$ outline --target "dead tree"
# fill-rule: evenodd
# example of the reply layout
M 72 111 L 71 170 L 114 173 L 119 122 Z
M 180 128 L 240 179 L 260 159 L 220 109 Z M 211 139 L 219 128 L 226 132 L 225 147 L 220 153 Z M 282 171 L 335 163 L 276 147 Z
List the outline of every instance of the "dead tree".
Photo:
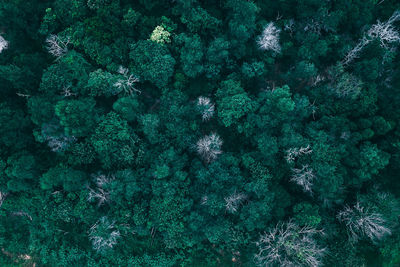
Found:
M 305 266 L 316 267 L 322 265 L 321 260 L 325 253 L 325 249 L 318 246 L 314 236 L 318 234 L 322 234 L 323 230 L 318 230 L 309 226 L 300 227 L 292 222 L 286 223 L 278 223 L 272 230 L 267 233 L 264 233 L 256 243 L 259 251 L 255 256 L 255 261 L 258 266 Z
M 337 217 L 339 221 L 345 224 L 349 237 L 352 242 L 356 242 L 362 238 L 366 237 L 367 238 L 374 242 L 381 240 L 386 236 L 391 234 L 391 230 L 386 226 L 386 222 L 382 214 L 374 212 L 369 209 L 364 207 L 358 202 L 352 207 L 346 206 L 343 210 L 338 213 Z

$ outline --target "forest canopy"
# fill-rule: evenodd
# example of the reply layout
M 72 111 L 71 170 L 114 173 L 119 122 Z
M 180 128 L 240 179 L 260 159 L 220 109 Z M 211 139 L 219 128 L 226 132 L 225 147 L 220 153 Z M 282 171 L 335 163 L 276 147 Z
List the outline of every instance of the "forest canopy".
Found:
M 140 267 L 197 266 L 350 266 L 400 266 L 400 112 L 400 2 L 395 0 L 151 0 L 7 0 L 0 3 L 0 266 L 136 266 Z

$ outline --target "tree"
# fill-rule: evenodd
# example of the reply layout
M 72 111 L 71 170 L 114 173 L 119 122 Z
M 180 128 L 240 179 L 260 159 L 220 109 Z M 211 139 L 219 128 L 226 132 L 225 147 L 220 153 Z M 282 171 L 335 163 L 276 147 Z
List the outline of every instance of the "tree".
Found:
M 129 56 L 132 61 L 132 65 L 131 65 L 133 72 L 138 74 L 141 79 L 145 81 L 149 81 L 154 84 L 158 87 L 165 87 L 167 84 L 169 79 L 173 74 L 174 70 L 175 60 L 169 53 L 168 49 L 164 46 L 155 42 L 148 40 L 141 40 L 131 46 L 131 51 L 129 54 Z
M 250 98 L 241 86 L 240 82 L 233 80 L 226 80 L 221 83 L 220 87 L 217 91 L 216 95 L 217 99 L 217 105 L 218 115 L 222 121 L 223 124 L 227 127 L 238 122 L 238 120 L 252 110 L 254 104 Z
M 150 39 L 150 40 L 160 44 L 169 43 L 171 42 L 170 37 L 171 34 L 167 31 L 166 31 L 162 25 L 160 25 L 156 27 L 151 34 Z
M 256 263 L 260 266 L 322 266 L 322 258 L 325 253 L 325 249 L 319 247 L 314 237 L 316 234 L 320 234 L 323 232 L 309 226 L 300 227 L 292 222 L 279 224 L 270 231 L 262 235 L 256 243 L 256 245 L 259 251 L 255 256 Z
M 91 176 L 96 186 L 95 189 L 88 187 L 89 193 L 87 198 L 89 202 L 97 201 L 97 205 L 100 206 L 110 201 L 110 195 L 113 193 L 109 191 L 109 189 L 110 185 L 115 178 L 113 176 L 109 176 L 99 173 Z
M 114 166 L 124 166 L 135 163 L 138 146 L 138 138 L 131 128 L 128 125 L 126 121 L 121 119 L 119 115 L 113 112 L 111 112 L 101 118 L 100 122 L 94 131 L 94 133 L 91 137 L 91 142 L 99 160 L 101 161 L 104 167 L 108 169 Z
M 57 103 L 55 107 L 55 113 L 60 120 L 60 124 L 64 127 L 65 134 L 68 136 L 80 137 L 89 135 L 93 130 L 96 120 L 96 112 L 95 108 L 96 103 L 94 99 L 90 98 L 82 98 L 78 100 L 70 99 L 72 100 L 62 100 Z
M 312 193 L 313 180 L 315 179 L 315 176 L 312 169 L 307 165 L 303 165 L 301 169 L 296 168 L 292 168 L 293 175 L 291 176 L 290 181 L 291 181 L 297 184 L 302 187 L 303 191 L 310 193 Z
M 386 222 L 382 215 L 378 213 L 372 211 L 368 208 L 363 206 L 358 202 L 351 207 L 346 206 L 343 210 L 339 212 L 337 216 L 338 220 L 345 224 L 347 230 L 351 241 L 356 242 L 360 239 L 365 237 L 370 239 L 371 241 L 376 242 L 381 240 L 386 236 L 391 234 L 391 230 L 385 226 Z
M 130 95 L 134 92 L 139 92 L 140 94 L 140 90 L 136 89 L 134 85 L 135 83 L 139 82 L 139 79 L 132 74 L 128 75 L 128 69 L 121 67 L 120 67 L 118 71 L 124 77 L 119 79 L 112 85 L 117 88 L 117 92 L 116 93 L 124 92 L 126 94 Z
M 70 41 L 70 37 L 62 38 L 53 34 L 51 34 L 46 40 L 47 45 L 47 49 L 50 54 L 58 59 L 63 56 L 68 52 L 68 45 Z
M 236 213 L 239 208 L 239 207 L 242 203 L 247 197 L 245 194 L 241 193 L 234 192 L 234 193 L 225 198 L 224 197 L 225 202 L 225 206 L 227 211 L 231 213 Z
M 108 218 L 104 216 L 99 219 L 95 224 L 90 227 L 89 232 L 89 240 L 91 240 L 93 249 L 99 253 L 105 253 L 113 248 L 117 243 L 117 241 L 120 237 L 120 232 L 115 226 L 115 221 L 110 222 Z
M 2 51 L 8 48 L 8 41 L 4 39 L 5 38 L 0 35 L 0 53 L 4 52 Z
M 389 44 L 395 43 L 400 41 L 400 35 L 392 25 L 395 22 L 400 19 L 400 11 L 395 11 L 391 17 L 384 23 L 383 23 L 378 20 L 376 24 L 372 25 L 368 31 L 357 44 L 357 45 L 348 52 L 342 62 L 343 65 L 347 65 L 351 63 L 354 59 L 358 58 L 360 53 L 368 44 L 374 40 L 378 40 L 382 48 L 388 49 Z
M 203 44 L 198 34 L 191 36 L 183 35 L 179 36 L 180 41 L 184 43 L 180 53 L 180 59 L 182 63 L 182 68 L 184 73 L 189 77 L 193 78 L 197 76 L 202 73 L 204 69 L 203 62 Z
M 276 53 L 280 53 L 281 49 L 281 47 L 279 43 L 279 37 L 280 29 L 279 29 L 275 26 L 273 22 L 269 22 L 265 27 L 261 35 L 261 36 L 258 37 L 257 42 L 259 46 L 260 49 L 265 50 L 271 50 Z
M 67 191 L 76 191 L 80 190 L 84 188 L 86 183 L 87 175 L 86 173 L 82 171 L 76 170 L 67 166 L 61 164 L 51 168 L 45 173 L 40 177 L 40 185 L 43 190 L 55 190 L 61 186 Z
M 207 121 L 211 119 L 214 114 L 215 110 L 215 106 L 214 105 L 209 98 L 200 96 L 197 100 L 197 107 L 200 113 L 201 113 L 202 119 L 203 121 Z
M 222 141 L 218 135 L 214 133 L 212 133 L 212 134 L 204 136 L 203 138 L 199 139 L 196 145 L 197 152 L 206 162 L 210 162 L 214 160 L 218 157 L 218 155 L 222 153 L 221 149 L 222 143 Z
M 5 172 L 8 178 L 7 186 L 9 190 L 15 192 L 27 190 L 32 186 L 34 186 L 37 182 L 36 180 L 39 173 L 39 166 L 36 161 L 34 156 L 27 153 L 18 153 L 20 154 L 15 154 L 9 157 L 7 161 L 8 166 Z

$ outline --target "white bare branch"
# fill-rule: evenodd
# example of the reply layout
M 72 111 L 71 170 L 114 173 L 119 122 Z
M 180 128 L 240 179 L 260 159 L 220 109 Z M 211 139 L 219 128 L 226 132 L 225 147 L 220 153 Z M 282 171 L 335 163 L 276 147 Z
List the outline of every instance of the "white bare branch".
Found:
M 312 193 L 313 180 L 315 179 L 315 176 L 312 169 L 307 165 L 303 165 L 301 169 L 296 168 L 292 168 L 293 175 L 289 180 L 295 183 L 302 187 L 303 191 L 306 192 Z
M 0 207 L 1 207 L 8 194 L 6 193 L 4 193 L 0 191 Z
M 285 158 L 288 163 L 290 163 L 294 162 L 296 158 L 301 156 L 304 155 L 311 154 L 312 152 L 312 148 L 311 150 L 310 145 L 305 146 L 307 147 L 303 147 L 297 148 L 298 147 L 288 149 L 286 152 L 286 156 Z
M 100 253 L 113 248 L 113 246 L 117 244 L 117 240 L 120 236 L 120 232 L 116 229 L 114 221 L 110 222 L 107 217 L 103 217 L 93 225 L 89 230 L 89 238 L 92 242 L 93 249 Z
M 322 265 L 321 260 L 325 253 L 325 248 L 320 248 L 314 238 L 314 235 L 319 234 L 323 234 L 323 230 L 318 230 L 309 226 L 300 227 L 292 222 L 280 223 L 269 232 L 262 235 L 256 244 L 259 250 L 255 257 L 256 264 L 260 266 L 305 266 L 316 267 Z
M 367 208 L 360 206 L 362 205 L 358 202 L 352 207 L 346 206 L 343 210 L 339 212 L 337 216 L 338 220 L 345 224 L 351 241 L 356 243 L 360 238 L 366 237 L 370 239 L 371 241 L 376 242 L 383 239 L 386 236 L 391 234 L 391 230 L 385 226 L 386 222 L 381 214 L 374 212 Z
M 355 47 L 350 50 L 342 61 L 342 64 L 345 66 L 351 63 L 354 59 L 358 58 L 360 53 L 366 45 L 368 45 L 371 41 L 375 40 L 379 40 L 382 48 L 389 49 L 389 44 L 400 42 L 400 35 L 398 31 L 394 27 L 392 24 L 400 19 L 400 11 L 396 11 L 387 21 L 383 23 L 378 20 L 376 24 L 372 25 L 370 29 L 364 35 Z
M 118 71 L 123 77 L 117 80 L 118 81 L 113 84 L 114 87 L 118 88 L 118 92 L 117 93 L 123 92 L 129 95 L 133 94 L 133 92 L 137 92 L 141 93 L 141 91 L 135 88 L 135 83 L 139 82 L 139 78 L 138 78 L 132 74 L 129 75 L 129 73 L 128 69 L 121 66 L 120 66 Z
M 49 53 L 58 59 L 60 58 L 68 52 L 68 45 L 70 41 L 70 39 L 69 37 L 65 38 L 62 38 L 54 34 L 51 34 L 46 40 L 47 46 L 48 47 L 46 47 Z
M 271 50 L 276 53 L 280 53 L 281 49 L 281 47 L 279 43 L 279 35 L 281 30 L 277 28 L 273 22 L 271 22 L 267 24 L 262 33 L 258 38 L 257 42 L 259 46 L 260 49 L 265 50 Z
M 214 133 L 211 134 L 206 136 L 205 136 L 199 140 L 198 141 L 196 145 L 197 151 L 200 156 L 208 163 L 214 160 L 218 157 L 218 155 L 222 153 L 221 149 L 222 143 L 222 141 L 218 135 Z
M 89 192 L 87 200 L 90 202 L 97 201 L 98 206 L 101 206 L 106 203 L 110 202 L 110 199 L 111 193 L 107 188 L 108 185 L 114 180 L 114 176 L 107 176 L 103 174 L 95 174 L 97 175 L 92 175 L 92 178 L 96 186 L 94 189 L 90 187 L 88 187 Z
M 247 197 L 245 194 L 241 193 L 234 192 L 233 194 L 225 198 L 224 197 L 225 202 L 225 206 L 227 211 L 231 213 L 236 213 L 239 208 L 239 207 L 242 203 Z
M 214 105 L 209 98 L 201 96 L 200 96 L 197 101 L 197 106 L 202 116 L 202 120 L 205 121 L 209 121 L 207 120 L 211 119 L 214 114 L 215 110 L 215 106 Z
M 2 51 L 8 48 L 8 41 L 4 39 L 5 38 L 0 35 L 0 53 L 2 53 Z

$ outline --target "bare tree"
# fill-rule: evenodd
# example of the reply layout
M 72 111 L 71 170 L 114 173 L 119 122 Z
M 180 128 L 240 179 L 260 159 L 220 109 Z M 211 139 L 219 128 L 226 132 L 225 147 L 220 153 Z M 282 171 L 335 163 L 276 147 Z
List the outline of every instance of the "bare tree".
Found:
M 70 41 L 70 37 L 62 38 L 54 34 L 51 34 L 46 40 L 47 45 L 47 49 L 49 53 L 58 59 L 60 58 L 68 52 L 68 45 Z
M 289 32 L 290 36 L 292 37 L 294 30 L 295 23 L 294 19 L 291 19 L 286 22 L 288 23 L 285 23 L 284 30 Z
M 120 232 L 116 229 L 115 225 L 115 221 L 110 222 L 107 217 L 101 217 L 100 220 L 95 223 L 89 230 L 89 239 L 92 243 L 93 249 L 101 253 L 113 248 L 117 244 L 117 240 L 120 236 Z
M 51 136 L 47 136 L 46 139 L 48 143 L 47 143 L 50 148 L 53 152 L 61 152 L 68 148 L 70 144 L 76 141 L 76 138 L 73 136 L 69 137 L 70 136 L 63 136 L 55 137 Z
M 95 174 L 97 175 L 92 175 L 92 178 L 97 186 L 93 189 L 89 187 L 88 188 L 89 192 L 87 200 L 90 202 L 95 201 L 97 201 L 98 206 L 101 206 L 106 203 L 110 201 L 111 192 L 107 189 L 107 186 L 114 180 L 114 176 L 107 176 L 103 174 Z
M 137 92 L 141 93 L 141 91 L 135 88 L 135 83 L 139 82 L 139 78 L 138 78 L 132 74 L 129 74 L 129 73 L 128 69 L 121 66 L 120 67 L 118 71 L 122 76 L 123 77 L 119 79 L 112 85 L 118 89 L 118 93 L 123 92 L 129 95 L 133 94 L 133 92 Z
M 372 25 L 368 32 L 367 33 L 368 37 L 379 40 L 381 46 L 387 49 L 389 48 L 388 45 L 392 43 L 399 42 L 400 40 L 400 35 L 398 31 L 394 28 L 392 24 L 398 20 L 400 20 L 400 11 L 396 11 L 389 19 L 389 20 L 384 23 L 383 23 L 378 20 L 376 24 Z
M 292 168 L 293 175 L 290 179 L 290 181 L 294 182 L 300 186 L 302 187 L 303 191 L 307 192 L 312 193 L 312 187 L 315 176 L 312 169 L 307 165 L 303 165 L 301 169 L 296 168 Z
M 351 74 L 347 73 L 343 73 L 333 86 L 334 93 L 340 98 L 348 97 L 353 98 L 357 97 L 361 91 L 363 85 L 362 81 L 355 76 Z
M 300 227 L 292 222 L 287 223 L 280 223 L 268 233 L 264 233 L 256 244 L 259 250 L 255 257 L 255 261 L 258 266 L 307 266 L 316 267 L 322 265 L 321 260 L 325 253 L 325 248 L 320 248 L 314 238 L 315 234 L 322 234 L 323 230 L 318 230 L 309 226 Z
M 279 43 L 279 35 L 281 30 L 277 28 L 273 22 L 271 22 L 267 24 L 262 33 L 258 38 L 257 41 L 258 44 L 260 49 L 265 50 L 271 50 L 276 53 L 280 53 L 281 49 L 281 47 Z
M 209 98 L 201 96 L 200 96 L 197 101 L 197 106 L 202 116 L 203 121 L 207 121 L 213 117 L 215 111 L 215 107 L 214 105 Z
M 224 199 L 226 204 L 225 205 L 227 211 L 231 213 L 236 213 L 239 208 L 239 207 L 242 203 L 247 197 L 245 194 L 241 193 L 234 192 L 234 193 Z
M 391 234 L 391 230 L 386 226 L 386 222 L 381 214 L 374 212 L 367 208 L 360 206 L 362 205 L 358 202 L 352 207 L 346 206 L 343 210 L 339 212 L 337 216 L 338 220 L 345 224 L 351 241 L 355 242 L 364 237 L 368 237 L 371 241 L 376 242 L 382 239 L 386 236 Z
M 376 24 L 372 25 L 368 31 L 360 40 L 355 47 L 350 50 L 342 61 L 342 65 L 347 65 L 353 61 L 354 59 L 358 58 L 360 53 L 366 45 L 367 45 L 372 41 L 378 39 L 380 42 L 381 47 L 386 48 L 384 49 L 389 49 L 389 44 L 395 43 L 400 41 L 400 35 L 398 31 L 393 27 L 393 23 L 400 20 L 400 11 L 396 11 L 387 21 L 383 23 L 378 20 Z
M 218 157 L 218 155 L 222 153 L 221 149 L 222 143 L 222 141 L 218 135 L 214 133 L 211 134 L 206 136 L 205 136 L 199 140 L 198 141 L 196 145 L 197 151 L 200 156 L 208 163 L 214 160 Z
M 294 162 L 297 157 L 304 155 L 311 154 L 312 152 L 312 148 L 311 150 L 310 145 L 305 146 L 307 147 L 303 147 L 297 148 L 298 147 L 288 149 L 286 152 L 286 156 L 285 158 L 288 163 L 290 163 Z
M 363 37 L 354 48 L 353 48 L 349 51 L 347 53 L 342 61 L 343 66 L 344 65 L 347 65 L 353 61 L 354 59 L 358 58 L 360 53 L 363 49 L 370 41 L 365 37 Z
M 64 134 L 64 130 L 57 120 L 53 120 L 48 123 L 46 123 L 42 124 L 41 134 L 48 145 L 53 152 L 62 152 L 66 150 L 72 143 L 76 141 L 76 138 L 73 136 L 67 136 Z
M 65 86 L 63 87 L 61 95 L 63 95 L 65 97 L 75 96 L 78 94 L 76 93 L 71 92 L 71 88 L 70 90 L 71 86 L 69 85 L 67 86 Z
M 8 194 L 6 193 L 4 193 L 0 191 L 0 207 L 1 207 Z
M 8 48 L 8 41 L 6 40 L 0 35 L 0 53 L 2 53 L 2 51 Z
M 202 196 L 200 203 L 202 205 L 204 205 L 208 204 L 208 197 L 209 196 L 206 195 Z

